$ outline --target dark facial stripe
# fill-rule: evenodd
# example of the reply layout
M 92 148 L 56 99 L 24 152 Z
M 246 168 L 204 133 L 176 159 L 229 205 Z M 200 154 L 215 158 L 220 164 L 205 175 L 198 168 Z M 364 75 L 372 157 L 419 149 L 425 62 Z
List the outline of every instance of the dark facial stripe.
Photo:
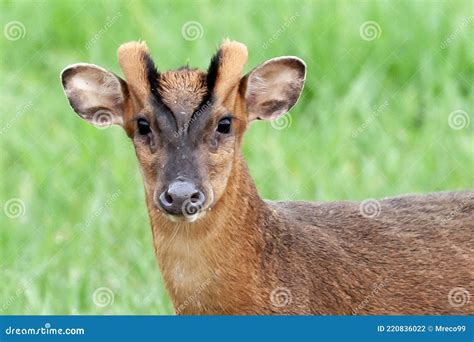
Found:
M 151 92 L 155 97 L 159 97 L 158 88 L 158 82 L 160 75 L 153 61 L 149 55 L 148 54 L 144 54 L 144 61 L 146 68 L 147 78 L 150 86 Z
M 143 55 L 144 60 L 148 82 L 150 86 L 151 94 L 155 101 L 155 105 L 157 108 L 156 114 L 159 115 L 165 113 L 168 120 L 169 124 L 173 125 L 177 128 L 177 123 L 175 118 L 170 109 L 166 106 L 162 100 L 161 96 L 158 89 L 158 86 L 160 75 L 152 59 L 147 53 Z
M 207 109 L 212 105 L 213 100 L 212 98 L 215 85 L 220 65 L 221 57 L 221 52 L 219 49 L 211 59 L 211 61 L 208 67 L 206 78 L 207 94 L 203 98 L 199 106 L 195 110 L 191 117 L 191 122 L 197 120 L 201 116 L 206 113 L 211 112 Z
M 206 78 L 208 91 L 209 91 L 209 94 L 212 94 L 216 81 L 220 65 L 221 57 L 221 52 L 219 49 L 216 54 L 213 56 L 209 65 Z

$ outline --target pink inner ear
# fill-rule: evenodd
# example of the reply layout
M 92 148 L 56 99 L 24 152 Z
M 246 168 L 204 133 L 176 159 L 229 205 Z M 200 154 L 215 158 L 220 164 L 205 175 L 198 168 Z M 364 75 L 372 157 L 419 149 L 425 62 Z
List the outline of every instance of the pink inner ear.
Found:
M 65 93 L 74 111 L 84 119 L 95 125 L 102 126 L 105 124 L 121 124 L 124 109 L 123 108 L 125 100 L 120 79 L 116 76 L 106 70 L 94 65 L 84 63 L 72 65 L 63 71 L 62 78 Z
M 268 120 L 273 120 L 285 114 L 297 101 L 303 87 L 305 74 L 305 67 L 303 62 L 296 58 L 292 57 L 279 57 L 266 62 L 252 71 L 248 77 L 246 95 L 246 99 L 249 116 L 250 121 L 257 119 Z

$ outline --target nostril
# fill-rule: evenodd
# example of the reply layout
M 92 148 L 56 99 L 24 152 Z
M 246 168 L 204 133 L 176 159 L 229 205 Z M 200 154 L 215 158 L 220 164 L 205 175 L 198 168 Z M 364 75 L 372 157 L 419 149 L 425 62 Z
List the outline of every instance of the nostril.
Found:
M 162 192 L 159 197 L 159 200 L 162 206 L 168 207 L 172 205 L 173 201 L 173 199 L 171 195 L 169 194 L 167 190 L 166 190 Z
M 201 206 L 203 205 L 205 201 L 205 197 L 203 192 L 199 190 L 198 190 L 190 197 L 191 203 L 197 204 L 197 205 Z
M 191 195 L 190 199 L 192 200 L 190 201 L 195 203 L 200 201 L 201 195 L 200 197 L 200 192 L 199 191 L 195 192 L 195 193 Z
M 173 199 L 171 195 L 170 195 L 168 191 L 164 191 L 164 197 L 167 202 L 171 204 L 173 203 Z

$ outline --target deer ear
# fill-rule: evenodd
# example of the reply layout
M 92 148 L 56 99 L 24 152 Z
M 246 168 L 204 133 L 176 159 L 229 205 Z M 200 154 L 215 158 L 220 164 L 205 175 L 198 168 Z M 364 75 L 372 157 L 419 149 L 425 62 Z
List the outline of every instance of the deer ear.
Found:
M 269 60 L 257 67 L 244 77 L 242 81 L 246 82 L 245 89 L 245 100 L 249 117 L 249 121 L 256 120 L 273 120 L 288 112 L 297 101 L 303 88 L 306 72 L 306 66 L 303 60 L 296 57 L 288 56 L 276 58 Z
M 128 97 L 128 88 L 126 82 L 119 77 L 108 71 L 96 65 L 83 63 L 68 66 L 62 71 L 61 76 L 62 84 L 66 95 L 72 108 L 80 117 L 97 126 L 107 126 L 113 124 L 122 124 L 125 110 L 125 104 Z

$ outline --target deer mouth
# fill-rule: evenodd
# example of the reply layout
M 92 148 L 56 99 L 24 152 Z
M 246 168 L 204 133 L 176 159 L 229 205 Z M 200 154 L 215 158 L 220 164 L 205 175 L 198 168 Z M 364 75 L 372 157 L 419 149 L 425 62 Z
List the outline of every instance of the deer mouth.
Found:
M 177 223 L 193 223 L 197 221 L 205 216 L 207 212 L 207 210 L 205 211 L 201 211 L 191 215 L 172 215 L 165 213 L 164 216 L 165 216 L 171 221 Z

